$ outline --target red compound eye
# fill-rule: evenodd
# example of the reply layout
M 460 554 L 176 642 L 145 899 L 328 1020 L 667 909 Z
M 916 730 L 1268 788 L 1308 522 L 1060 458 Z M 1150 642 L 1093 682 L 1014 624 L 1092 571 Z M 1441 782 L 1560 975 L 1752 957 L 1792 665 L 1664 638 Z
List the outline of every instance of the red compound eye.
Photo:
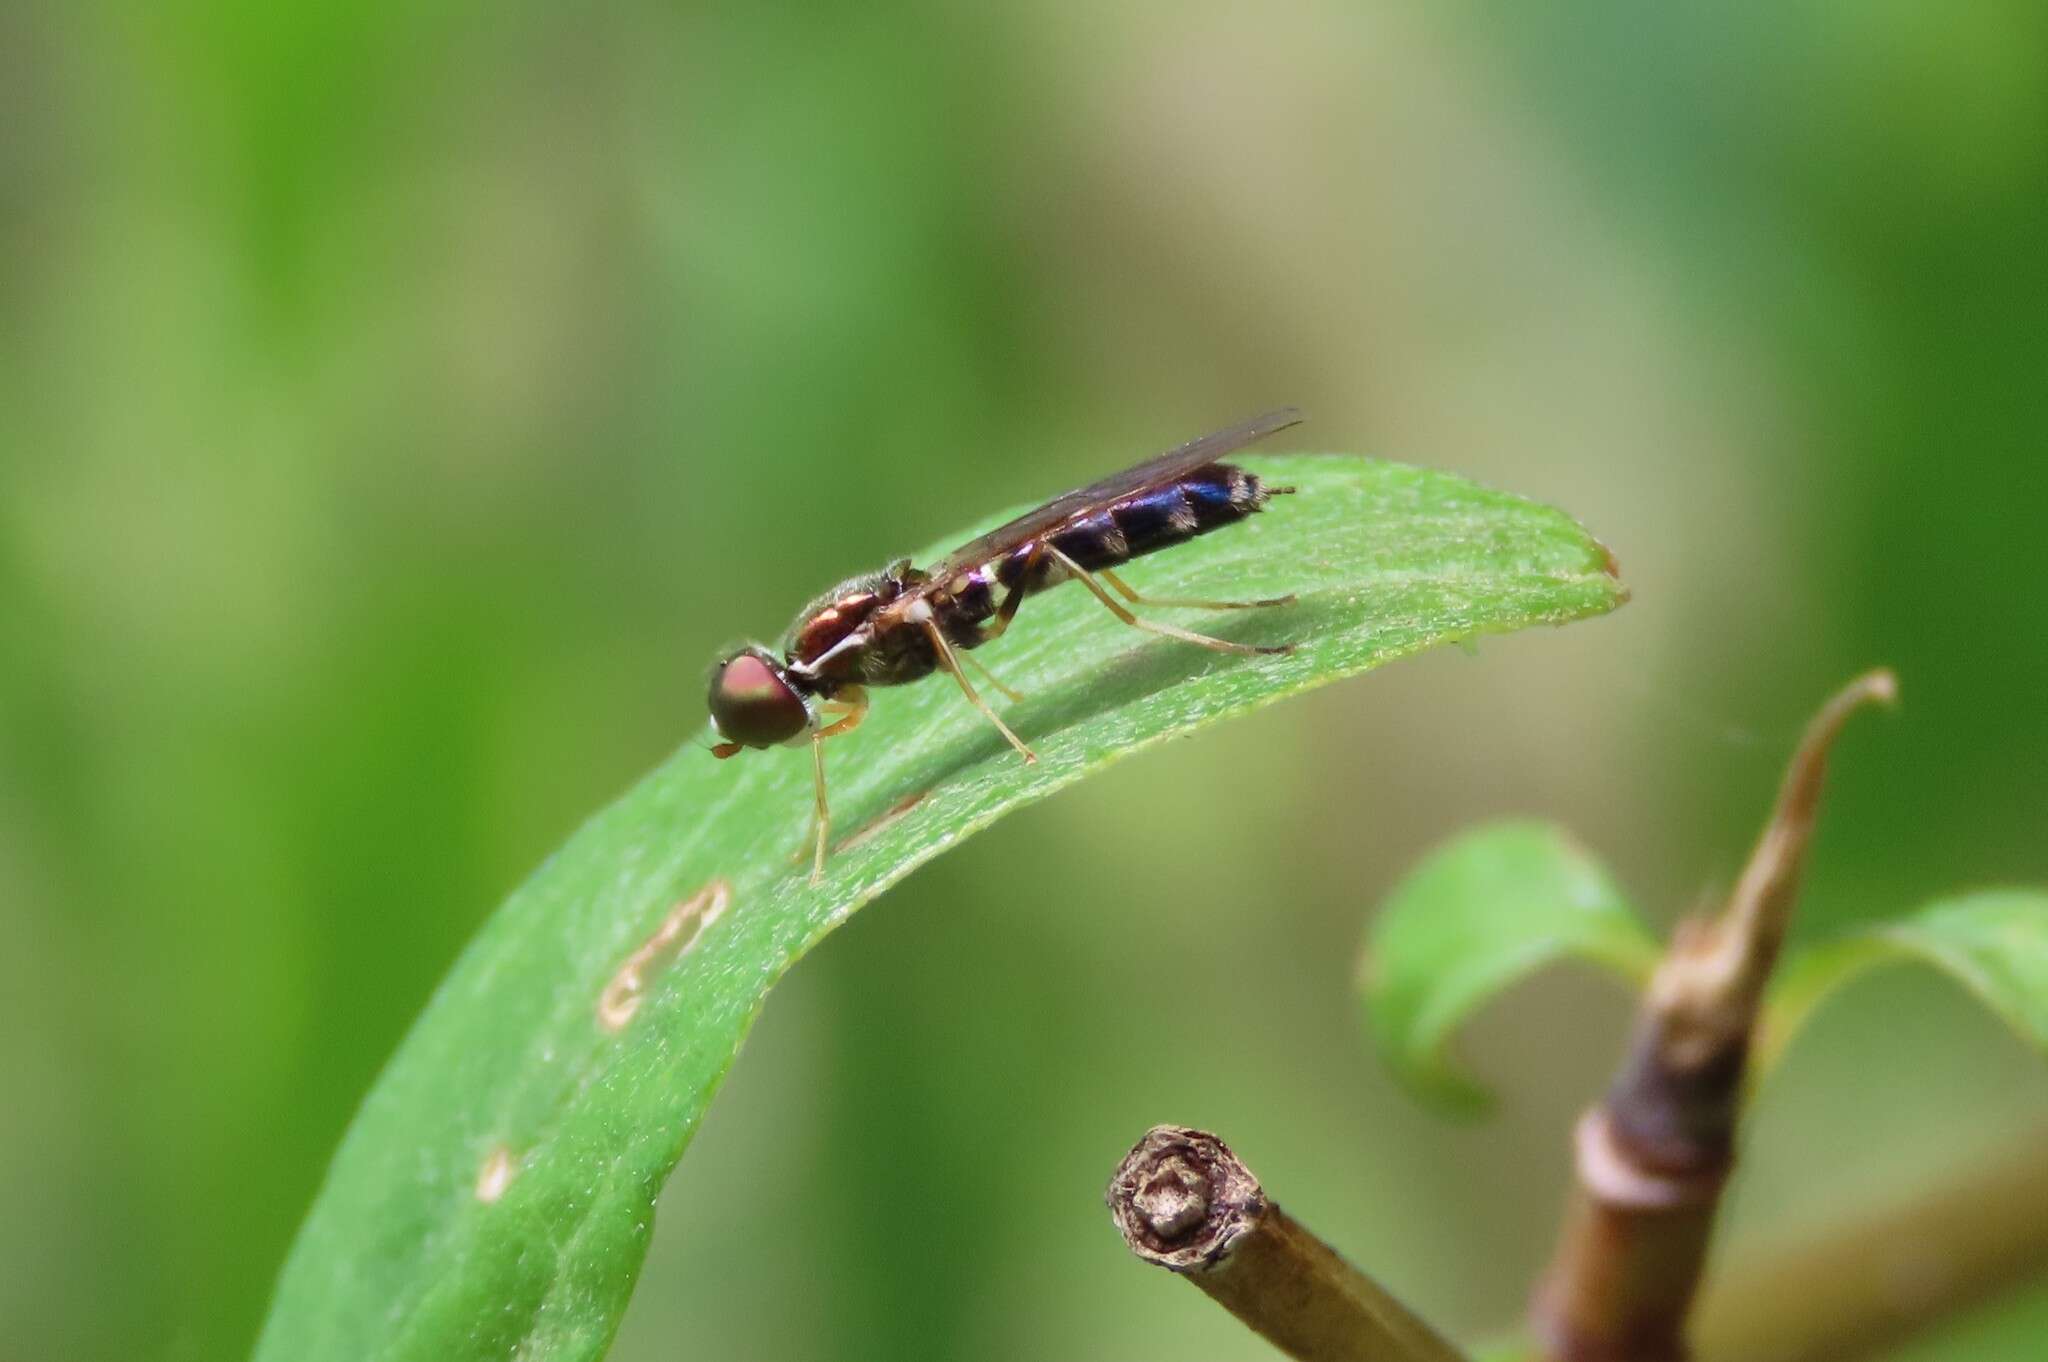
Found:
M 801 695 L 790 684 L 781 666 L 759 652 L 745 651 L 728 658 L 717 670 L 711 682 L 708 703 L 713 722 L 725 738 L 744 747 L 766 748 L 789 741 L 809 726 L 809 713 Z

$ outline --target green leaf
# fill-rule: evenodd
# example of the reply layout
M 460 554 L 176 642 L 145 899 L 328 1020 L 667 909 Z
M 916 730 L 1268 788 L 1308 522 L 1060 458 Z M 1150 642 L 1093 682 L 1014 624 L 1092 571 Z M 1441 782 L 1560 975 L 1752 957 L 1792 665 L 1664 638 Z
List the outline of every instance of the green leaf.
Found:
M 1446 640 L 1598 615 L 1626 599 L 1605 550 L 1563 514 L 1435 472 L 1336 456 L 1247 458 L 1267 479 L 1299 488 L 1250 521 L 1133 566 L 1134 583 L 1157 594 L 1302 597 L 1292 606 L 1199 617 L 1204 627 L 1250 642 L 1300 641 L 1293 654 L 1242 659 L 1122 628 L 1079 586 L 1036 597 L 984 660 L 1029 697 L 1005 715 L 1038 749 L 1040 764 L 1026 767 L 942 677 L 879 694 L 867 724 L 828 747 L 838 844 L 821 887 L 806 882 L 810 763 L 803 751 L 751 752 L 721 764 L 694 741 L 580 830 L 506 902 L 465 951 L 369 1095 L 346 1137 L 284 1269 L 257 1356 L 279 1362 L 325 1359 L 598 1358 L 615 1332 L 650 1237 L 654 1199 L 693 1133 L 770 987 L 794 961 L 863 903 L 959 839 L 1137 749 Z
M 1757 1077 L 1767 1072 L 1822 1000 L 1874 968 L 1914 961 L 1929 964 L 1958 980 L 2023 1038 L 2048 1052 L 2048 891 L 2000 888 L 1937 901 L 1908 916 L 1811 947 L 1789 958 L 1778 970 L 1766 998 L 1760 1036 L 1752 1057 Z
M 1548 964 L 1574 958 L 1608 967 L 1636 987 L 1646 981 L 1659 953 L 1656 942 L 1602 867 L 1561 828 L 1535 821 L 1506 821 L 1485 826 L 1459 836 L 1431 853 L 1395 888 L 1373 925 L 1360 979 L 1368 1026 L 1389 1068 L 1416 1094 L 1450 1112 L 1470 1115 L 1486 1109 L 1490 1095 L 1458 1070 L 1448 1051 L 1458 1026 L 1486 1000 Z

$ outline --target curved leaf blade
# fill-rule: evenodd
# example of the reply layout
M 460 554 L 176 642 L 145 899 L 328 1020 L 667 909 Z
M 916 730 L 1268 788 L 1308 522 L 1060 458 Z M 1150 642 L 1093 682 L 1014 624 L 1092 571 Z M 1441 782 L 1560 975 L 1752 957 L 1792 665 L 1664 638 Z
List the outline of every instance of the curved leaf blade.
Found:
M 1301 595 L 1298 606 L 1205 619 L 1205 627 L 1251 642 L 1301 641 L 1290 655 L 1239 659 L 1122 629 L 1077 587 L 1037 597 L 985 660 L 1029 697 L 1005 716 L 1037 747 L 1041 763 L 1029 768 L 940 680 L 881 694 L 866 725 L 829 747 L 839 841 L 822 886 L 807 883 L 808 758 L 798 751 L 755 753 L 721 764 L 691 743 L 584 826 L 507 901 L 471 942 L 365 1100 L 285 1266 L 257 1355 L 261 1359 L 465 1358 L 584 1359 L 602 1356 L 623 1312 L 650 1236 L 653 1201 L 709 1103 L 772 983 L 803 953 L 871 897 L 964 836 L 1136 749 L 1443 641 L 1602 614 L 1626 599 L 1607 552 L 1564 514 L 1439 473 L 1336 456 L 1245 459 L 1268 479 L 1300 488 L 1252 521 L 1136 565 L 1131 576 L 1155 594 Z
M 1937 901 L 1903 918 L 1811 947 L 1788 959 L 1776 974 L 1768 993 L 1752 1065 L 1760 1079 L 1781 1056 L 1792 1038 L 1824 1000 L 1874 969 L 1918 960 L 1957 980 L 2026 1041 L 2048 1052 L 2048 891 L 2014 888 L 1981 891 Z
M 1373 925 L 1359 980 L 1369 1029 L 1389 1069 L 1418 1096 L 1452 1114 L 1476 1115 L 1490 1106 L 1490 1094 L 1460 1070 L 1449 1053 L 1457 1028 L 1486 1000 L 1549 964 L 1572 958 L 1607 967 L 1636 988 L 1646 982 L 1658 956 L 1658 944 L 1602 866 L 1563 829 L 1541 821 L 1509 820 L 1468 831 L 1432 852 L 1394 889 Z

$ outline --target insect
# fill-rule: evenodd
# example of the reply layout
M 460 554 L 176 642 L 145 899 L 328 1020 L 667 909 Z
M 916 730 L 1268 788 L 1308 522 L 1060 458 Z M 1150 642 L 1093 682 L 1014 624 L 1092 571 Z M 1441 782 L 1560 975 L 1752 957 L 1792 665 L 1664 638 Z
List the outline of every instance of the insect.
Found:
M 967 662 L 1014 702 L 1023 697 L 994 678 L 968 651 L 1003 635 L 1028 597 L 1070 580 L 1079 582 L 1125 625 L 1226 653 L 1285 654 L 1294 645 L 1258 646 L 1221 639 L 1134 615 L 1131 605 L 1227 610 L 1291 604 L 1293 595 L 1247 602 L 1144 598 L 1113 571 L 1116 566 L 1245 519 L 1291 488 L 1271 486 L 1221 458 L 1303 419 L 1297 409 L 1283 408 L 1189 442 L 1124 471 L 1062 495 L 972 541 L 922 571 L 901 559 L 877 573 L 850 579 L 817 598 L 796 617 L 780 654 L 751 643 L 722 658 L 711 674 L 708 709 L 722 741 L 710 749 L 721 760 L 750 749 L 810 743 L 815 791 L 812 883 L 822 880 L 830 825 L 822 744 L 857 727 L 869 709 L 867 687 L 909 684 L 942 670 L 1029 764 L 1037 757 L 981 696 L 962 668 Z

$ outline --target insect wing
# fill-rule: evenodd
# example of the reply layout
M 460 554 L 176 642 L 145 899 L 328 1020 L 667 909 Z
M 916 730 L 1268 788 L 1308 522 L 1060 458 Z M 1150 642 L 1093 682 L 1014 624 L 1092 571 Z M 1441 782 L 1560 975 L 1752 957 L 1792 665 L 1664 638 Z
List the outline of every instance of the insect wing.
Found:
M 1135 466 L 1059 496 L 960 547 L 926 571 L 933 582 L 944 582 L 966 570 L 1002 557 L 1017 546 L 1042 535 L 1084 511 L 1169 483 L 1196 469 L 1216 461 L 1268 435 L 1298 423 L 1304 418 L 1298 409 L 1289 407 L 1268 412 L 1239 424 L 1192 440 Z

